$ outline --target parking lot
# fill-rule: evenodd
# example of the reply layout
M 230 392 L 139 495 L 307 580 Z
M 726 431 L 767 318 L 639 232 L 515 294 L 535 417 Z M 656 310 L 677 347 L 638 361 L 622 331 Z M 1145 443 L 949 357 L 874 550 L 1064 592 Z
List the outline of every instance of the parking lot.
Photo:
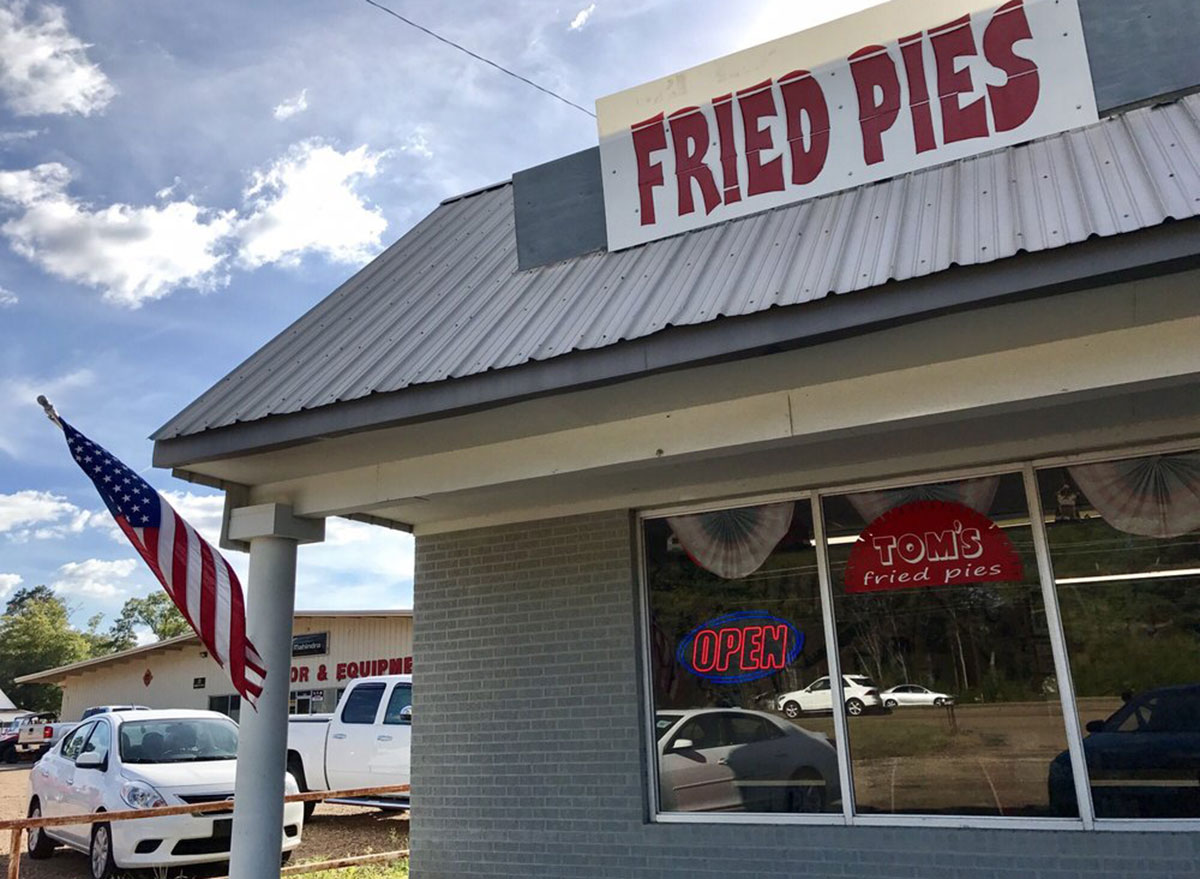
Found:
M 310 822 L 305 823 L 302 843 L 294 856 L 294 861 L 313 861 L 406 848 L 408 836 L 408 814 L 336 805 L 320 804 Z M 48 861 L 31 861 L 27 855 L 22 857 L 21 879 L 78 879 L 88 873 L 86 856 L 62 848 Z M 29 764 L 13 766 L 0 766 L 0 820 L 24 817 L 27 805 Z M 0 875 L 8 867 L 7 854 L 0 854 Z M 0 848 L 7 852 L 9 834 L 3 833 Z

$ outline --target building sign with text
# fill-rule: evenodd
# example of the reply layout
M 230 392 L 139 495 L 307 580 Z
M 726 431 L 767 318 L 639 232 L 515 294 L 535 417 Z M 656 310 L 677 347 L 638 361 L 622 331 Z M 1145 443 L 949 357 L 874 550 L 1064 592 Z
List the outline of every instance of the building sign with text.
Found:
M 766 44 L 596 102 L 609 249 L 614 251 L 720 222 L 1094 123 L 1098 119 L 1077 0 L 1017 0 L 937 23 L 928 17 L 981 4 L 967 0 L 899 0 L 874 10 Z M 829 60 L 835 48 L 846 53 Z
M 948 501 L 922 500 L 904 504 L 888 511 L 869 524 L 860 535 L 852 548 L 845 575 L 845 592 L 855 593 L 948 586 L 989 582 L 1021 582 L 1024 576 L 1022 562 L 1010 539 L 991 519 L 963 504 Z

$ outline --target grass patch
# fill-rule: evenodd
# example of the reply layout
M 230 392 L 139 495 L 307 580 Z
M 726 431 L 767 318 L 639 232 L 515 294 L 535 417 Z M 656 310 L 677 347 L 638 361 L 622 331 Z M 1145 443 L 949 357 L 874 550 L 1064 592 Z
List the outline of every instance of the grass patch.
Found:
M 945 753 L 949 748 L 954 738 L 947 724 L 920 720 L 910 720 L 894 715 L 882 717 L 850 718 L 851 740 L 855 753 L 868 758 L 891 757 L 917 757 Z
M 408 859 L 389 865 L 381 865 L 377 864 L 346 868 L 339 870 L 323 871 L 301 874 L 312 879 L 410 879 Z

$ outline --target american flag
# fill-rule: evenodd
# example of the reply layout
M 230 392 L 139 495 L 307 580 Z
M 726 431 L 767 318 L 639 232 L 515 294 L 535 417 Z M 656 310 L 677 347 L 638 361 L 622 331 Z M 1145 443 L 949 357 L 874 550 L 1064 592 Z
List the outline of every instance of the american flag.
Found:
M 106 450 L 60 419 L 72 456 L 94 484 L 119 527 L 134 546 L 213 657 L 227 671 L 235 688 L 252 706 L 256 704 L 266 673 L 263 660 L 246 636 L 243 592 L 236 574 L 224 557 L 192 528 L 145 480 Z

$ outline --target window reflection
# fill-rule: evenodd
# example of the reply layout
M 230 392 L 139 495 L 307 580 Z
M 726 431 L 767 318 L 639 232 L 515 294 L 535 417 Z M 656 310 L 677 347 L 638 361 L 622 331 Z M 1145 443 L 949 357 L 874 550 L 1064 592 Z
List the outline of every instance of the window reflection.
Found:
M 826 498 L 824 508 L 829 537 L 833 594 L 846 701 L 856 809 L 860 812 L 1025 816 L 1049 814 L 1047 766 L 1067 745 L 1022 479 L 1012 473 L 1003 477 L 921 485 L 890 492 L 873 492 Z
M 1200 817 L 1200 455 L 1194 453 L 1044 470 L 1039 473 L 1039 489 L 1048 518 L 1047 533 L 1081 724 L 1086 732 L 1083 743 L 1095 813 L 1099 818 L 1159 818 Z M 1065 752 L 1052 765 L 1050 791 L 1056 809 L 1074 810 L 1076 797 L 1070 763 Z
M 777 705 L 779 697 L 827 675 L 825 643 L 809 505 L 803 501 L 644 522 L 660 807 L 663 811 L 838 812 L 841 808 L 837 758 L 830 713 L 790 720 Z

